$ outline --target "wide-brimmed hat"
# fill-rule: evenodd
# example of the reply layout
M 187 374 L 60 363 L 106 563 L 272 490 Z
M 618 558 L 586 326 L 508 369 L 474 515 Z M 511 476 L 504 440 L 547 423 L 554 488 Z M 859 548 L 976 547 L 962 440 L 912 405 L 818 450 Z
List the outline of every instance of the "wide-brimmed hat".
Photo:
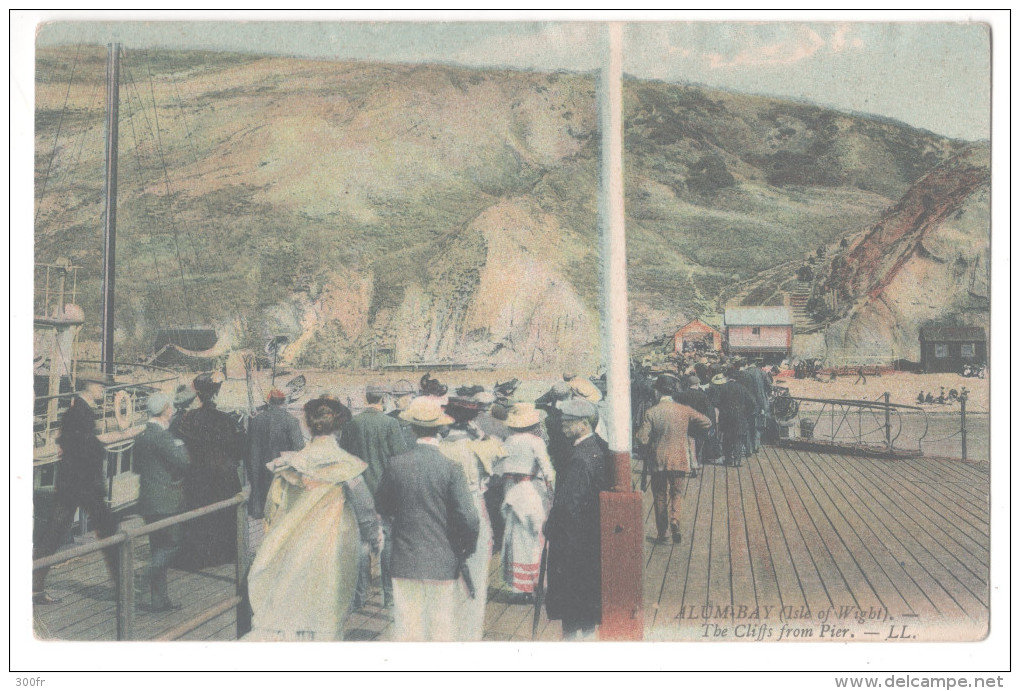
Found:
M 590 420 L 598 415 L 597 408 L 593 404 L 586 400 L 578 398 L 574 398 L 562 402 L 558 405 L 563 421 L 578 420 Z
M 413 395 L 418 391 L 408 379 L 401 379 L 394 383 L 389 392 L 390 393 L 395 396 Z
M 400 419 L 420 427 L 439 427 L 452 424 L 455 420 L 444 413 L 441 406 L 437 401 L 419 397 L 413 400 L 409 406 L 399 414 Z
M 713 376 L 711 380 L 711 384 L 718 385 L 723 385 L 727 383 L 728 379 L 725 374 L 720 373 Z
M 515 429 L 524 429 L 539 423 L 542 420 L 539 412 L 532 403 L 516 403 L 509 411 L 506 419 L 504 423 L 507 427 Z
M 496 397 L 494 393 L 486 391 L 481 391 L 473 396 L 472 400 L 484 407 L 489 406 L 496 402 Z

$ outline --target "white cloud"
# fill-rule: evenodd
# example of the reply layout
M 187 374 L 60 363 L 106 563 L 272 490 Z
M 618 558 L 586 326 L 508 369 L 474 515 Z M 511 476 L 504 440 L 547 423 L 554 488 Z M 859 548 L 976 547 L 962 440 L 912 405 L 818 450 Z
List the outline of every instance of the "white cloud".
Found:
M 810 57 L 826 45 L 826 41 L 812 28 L 800 25 L 789 37 L 779 41 L 767 42 L 760 41 L 754 33 L 747 32 L 750 44 L 731 56 L 716 52 L 708 53 L 704 55 L 712 69 L 784 65 L 792 64 Z

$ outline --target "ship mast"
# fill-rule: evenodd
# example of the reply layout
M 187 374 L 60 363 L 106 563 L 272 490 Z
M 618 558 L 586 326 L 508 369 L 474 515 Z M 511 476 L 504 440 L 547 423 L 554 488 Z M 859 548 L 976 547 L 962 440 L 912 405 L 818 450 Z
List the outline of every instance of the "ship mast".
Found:
M 108 44 L 106 100 L 105 179 L 105 194 L 102 291 L 103 302 L 102 309 L 102 347 L 101 355 L 103 372 L 114 375 L 114 299 L 115 277 L 116 215 L 118 140 L 119 102 L 119 63 L 120 43 Z

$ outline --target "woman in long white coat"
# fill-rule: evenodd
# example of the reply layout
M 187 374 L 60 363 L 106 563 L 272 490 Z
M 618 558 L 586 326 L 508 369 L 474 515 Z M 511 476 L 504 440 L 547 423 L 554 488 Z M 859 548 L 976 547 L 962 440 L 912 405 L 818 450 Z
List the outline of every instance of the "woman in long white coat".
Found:
M 252 629 L 245 640 L 342 640 L 356 585 L 361 542 L 367 543 L 371 552 L 379 551 L 379 527 L 372 499 L 362 476 L 367 464 L 340 448 L 333 434 L 352 416 L 336 399 L 320 398 L 305 404 L 305 415 L 312 439 L 302 451 L 288 452 L 267 465 L 275 472 L 265 507 L 267 530 L 249 573 L 249 596 L 253 612 Z

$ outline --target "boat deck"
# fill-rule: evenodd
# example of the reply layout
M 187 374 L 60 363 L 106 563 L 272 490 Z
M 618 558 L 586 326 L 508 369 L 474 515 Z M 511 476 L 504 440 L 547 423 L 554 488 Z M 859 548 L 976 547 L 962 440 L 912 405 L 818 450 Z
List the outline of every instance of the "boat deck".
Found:
M 890 460 L 767 447 L 739 467 L 706 466 L 697 478 L 683 480 L 683 541 L 661 545 L 645 542 L 644 599 L 646 640 L 784 640 L 789 638 L 823 640 L 974 640 L 985 636 L 989 619 L 989 466 L 919 458 Z M 78 640 L 115 639 L 116 613 L 113 591 L 102 559 L 93 555 L 51 570 L 47 589 L 63 599 L 59 604 L 35 607 L 37 636 Z M 171 571 L 170 593 L 185 605 L 181 610 L 157 615 L 137 606 L 135 624 L 138 638 L 155 638 L 233 594 L 233 564 L 198 572 Z M 494 556 L 490 568 L 490 597 L 485 617 L 485 640 L 531 641 L 532 606 L 508 603 L 498 595 L 498 561 Z M 349 618 L 347 640 L 388 641 L 391 620 L 377 589 L 366 607 Z M 185 635 L 183 640 L 231 640 L 236 638 L 233 609 Z M 558 640 L 561 628 L 541 616 L 537 640 Z M 646 535 L 654 535 L 650 493 L 644 494 Z M 138 564 L 145 565 L 144 544 L 139 544 Z

